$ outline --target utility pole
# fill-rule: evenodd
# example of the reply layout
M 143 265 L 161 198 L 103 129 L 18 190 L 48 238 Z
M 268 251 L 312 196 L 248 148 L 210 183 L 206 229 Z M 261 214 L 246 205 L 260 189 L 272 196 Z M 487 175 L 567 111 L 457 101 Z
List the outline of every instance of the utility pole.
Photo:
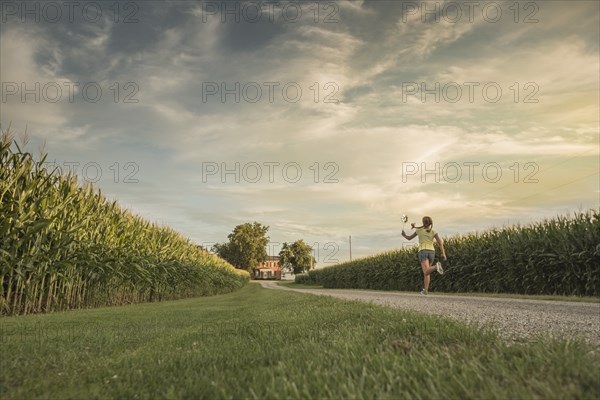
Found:
M 351 235 L 349 235 L 349 240 L 350 256 L 350 261 L 352 261 L 352 246 Z

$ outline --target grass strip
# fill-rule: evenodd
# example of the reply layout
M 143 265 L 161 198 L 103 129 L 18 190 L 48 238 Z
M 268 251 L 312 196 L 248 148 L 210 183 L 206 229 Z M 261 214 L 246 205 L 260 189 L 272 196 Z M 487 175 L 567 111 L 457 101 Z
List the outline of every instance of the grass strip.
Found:
M 209 297 L 0 319 L 1 358 L 0 396 L 3 400 L 46 398 L 74 399 L 235 398 L 562 398 L 597 399 L 600 395 L 600 356 L 590 347 L 579 341 L 540 339 L 532 343 L 506 344 L 492 331 L 480 331 L 451 320 L 365 303 L 263 288 L 252 282 L 236 292 Z

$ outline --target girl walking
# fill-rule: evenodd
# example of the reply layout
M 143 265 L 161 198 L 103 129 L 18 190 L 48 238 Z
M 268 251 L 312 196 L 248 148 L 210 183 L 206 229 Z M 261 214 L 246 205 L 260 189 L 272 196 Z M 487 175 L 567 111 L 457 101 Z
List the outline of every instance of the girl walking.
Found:
M 433 229 L 433 222 L 430 216 L 424 216 L 422 219 L 423 226 L 417 228 L 413 222 L 410 226 L 417 231 L 408 237 L 403 229 L 401 235 L 409 241 L 418 236 L 419 244 L 419 259 L 424 275 L 424 287 L 420 294 L 427 296 L 430 282 L 430 274 L 436 270 L 440 275 L 444 273 L 442 265 L 439 261 L 434 265 L 435 251 L 433 241 L 434 238 L 436 240 L 441 251 L 443 261 L 447 259 L 443 242 L 438 235 Z

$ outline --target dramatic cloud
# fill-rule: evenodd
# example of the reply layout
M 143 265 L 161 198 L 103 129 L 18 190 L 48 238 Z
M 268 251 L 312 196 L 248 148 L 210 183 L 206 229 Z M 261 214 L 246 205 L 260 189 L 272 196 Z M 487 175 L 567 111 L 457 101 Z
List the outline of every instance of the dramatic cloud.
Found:
M 82 13 L 83 1 L 70 21 L 66 8 L 55 22 L 38 1 L 39 18 L 23 12 L 23 2 L 3 2 L 0 30 L 0 73 L 2 92 L 0 123 L 18 133 L 28 129 L 33 150 L 45 142 L 53 162 L 72 167 L 112 198 L 146 218 L 174 227 L 200 244 L 223 241 L 236 224 L 256 220 L 271 227 L 272 253 L 281 242 L 302 238 L 318 247 L 319 266 L 348 259 L 348 235 L 353 235 L 353 256 L 363 256 L 402 246 L 400 215 L 408 214 L 412 222 L 427 214 L 433 217 L 440 232 L 447 235 L 537 219 L 598 205 L 599 135 L 599 6 L 597 2 L 482 2 L 470 11 L 468 2 L 329 1 L 233 2 L 191 1 L 175 2 L 96 2 L 103 14 Z

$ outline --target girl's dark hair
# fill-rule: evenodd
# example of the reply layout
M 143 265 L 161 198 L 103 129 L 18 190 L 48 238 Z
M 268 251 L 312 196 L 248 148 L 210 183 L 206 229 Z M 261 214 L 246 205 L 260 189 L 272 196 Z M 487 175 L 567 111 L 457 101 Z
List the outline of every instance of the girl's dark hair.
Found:
M 432 218 L 428 216 L 424 216 L 422 219 L 423 226 L 417 227 L 415 228 L 427 228 L 431 229 L 433 225 L 433 223 Z
M 423 224 L 423 227 L 427 227 L 431 226 L 432 228 L 433 223 L 432 218 L 428 216 L 424 216 L 422 220 Z

